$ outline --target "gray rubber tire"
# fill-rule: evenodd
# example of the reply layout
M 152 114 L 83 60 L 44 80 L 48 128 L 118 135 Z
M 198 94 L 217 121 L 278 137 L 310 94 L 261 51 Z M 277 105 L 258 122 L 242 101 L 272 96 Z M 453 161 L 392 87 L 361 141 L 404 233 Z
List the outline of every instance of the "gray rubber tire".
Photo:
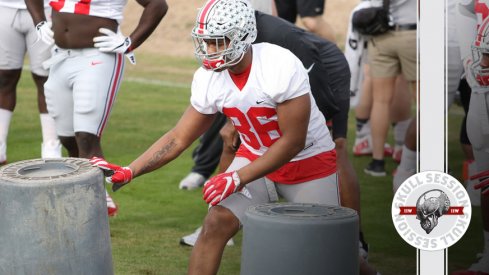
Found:
M 241 275 L 351 275 L 359 275 L 358 248 L 358 236 L 359 229 L 357 212 L 348 208 L 315 204 L 280 203 L 256 205 L 247 209 L 243 230 L 243 245 L 241 263 Z
M 39 160 L 38 159 L 21 161 L 0 167 L 0 274 L 113 274 L 110 236 L 103 174 L 100 169 L 92 167 L 87 159 L 69 158 Z

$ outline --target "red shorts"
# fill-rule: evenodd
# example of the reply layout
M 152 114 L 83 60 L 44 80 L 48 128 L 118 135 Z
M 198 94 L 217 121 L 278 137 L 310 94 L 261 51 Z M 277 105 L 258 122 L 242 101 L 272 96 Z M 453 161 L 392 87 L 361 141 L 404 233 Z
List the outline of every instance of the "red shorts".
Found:
M 285 164 L 275 171 L 267 175 L 266 177 L 275 182 L 286 184 L 296 184 L 326 177 L 336 172 L 336 152 L 333 148 L 333 150 L 321 153 L 312 157 L 296 161 L 292 161 Z M 236 153 L 236 157 L 244 157 L 251 161 L 253 161 L 261 156 L 252 154 L 245 146 L 241 145 Z

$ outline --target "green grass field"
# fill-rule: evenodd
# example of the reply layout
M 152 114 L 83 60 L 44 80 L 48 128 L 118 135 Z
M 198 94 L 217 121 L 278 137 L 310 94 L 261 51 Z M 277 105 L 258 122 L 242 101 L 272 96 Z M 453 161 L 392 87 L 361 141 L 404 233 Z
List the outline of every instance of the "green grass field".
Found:
M 185 274 L 191 249 L 179 245 L 179 238 L 194 231 L 200 224 L 206 212 L 206 206 L 201 197 L 201 190 L 183 191 L 178 189 L 178 183 L 189 171 L 192 165 L 191 150 L 187 150 L 183 155 L 164 168 L 138 178 L 129 185 L 112 195 L 119 206 L 119 215 L 110 220 L 114 269 L 116 274 Z M 189 102 L 189 87 L 193 72 L 197 65 L 192 59 L 185 59 L 139 55 L 137 66 L 126 65 L 126 74 L 108 125 L 103 137 L 103 148 L 108 161 L 123 165 L 128 164 L 175 124 Z M 392 177 L 374 178 L 362 173 L 370 158 L 351 158 L 359 176 L 362 193 L 362 227 L 371 250 L 369 260 L 383 274 L 416 274 L 416 250 L 405 243 L 396 232 L 391 219 Z M 20 160 L 40 157 L 41 136 L 36 104 L 34 85 L 26 70 L 18 87 L 17 107 L 12 120 L 8 143 L 8 161 L 12 163 Z M 474 208 L 472 222 L 467 233 L 460 242 L 448 250 L 450 271 L 469 266 L 482 248 L 482 234 L 479 208 Z M 460 179 L 461 151 L 458 142 L 458 130 L 463 111 L 455 105 L 450 111 L 448 154 L 452 174 Z M 241 232 L 235 239 L 236 245 L 226 248 L 219 274 L 240 274 Z M 354 136 L 353 112 L 350 118 L 350 147 Z M 390 172 L 396 167 L 390 158 L 386 167 Z

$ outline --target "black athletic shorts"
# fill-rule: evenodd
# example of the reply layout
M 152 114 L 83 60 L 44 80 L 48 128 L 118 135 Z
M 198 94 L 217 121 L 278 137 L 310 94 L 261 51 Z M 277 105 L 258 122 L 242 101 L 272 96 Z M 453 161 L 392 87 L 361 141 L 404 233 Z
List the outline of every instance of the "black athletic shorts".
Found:
M 301 17 L 312 17 L 322 15 L 324 11 L 325 0 L 275 0 L 277 10 L 279 17 L 280 17 L 290 22 L 295 23 L 297 14 Z

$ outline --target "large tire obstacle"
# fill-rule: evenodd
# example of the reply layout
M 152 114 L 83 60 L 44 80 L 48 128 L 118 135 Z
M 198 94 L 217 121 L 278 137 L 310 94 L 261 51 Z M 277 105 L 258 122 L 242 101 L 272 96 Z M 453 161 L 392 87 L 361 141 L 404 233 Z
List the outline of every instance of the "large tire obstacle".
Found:
M 246 218 L 243 229 L 243 246 L 241 260 L 241 275 L 358 275 L 359 271 L 358 252 L 359 223 L 356 211 L 344 207 L 313 204 L 283 203 L 272 203 L 253 206 L 246 211 Z
M 88 274 L 92 275 L 101 274 L 105 275 L 113 273 L 109 226 L 106 204 L 104 180 L 103 174 L 99 169 L 92 167 L 86 159 L 68 158 L 42 160 L 38 159 L 16 162 L 0 168 L 0 274 Z

